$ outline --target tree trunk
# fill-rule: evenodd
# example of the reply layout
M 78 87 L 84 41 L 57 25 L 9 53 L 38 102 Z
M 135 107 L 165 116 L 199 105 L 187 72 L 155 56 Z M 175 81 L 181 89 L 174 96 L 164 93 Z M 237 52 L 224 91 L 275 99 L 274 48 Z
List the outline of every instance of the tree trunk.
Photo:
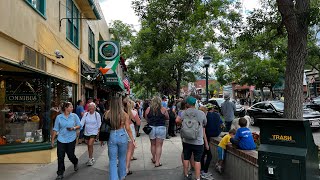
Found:
M 303 79 L 304 67 L 306 59 L 307 53 L 307 44 L 308 24 L 309 0 L 277 0 L 277 5 L 282 17 L 282 20 L 288 33 L 288 47 L 286 67 L 285 80 L 285 90 L 284 96 L 285 100 L 284 117 L 286 118 L 299 119 L 303 119 Z
M 177 70 L 176 88 L 176 98 L 179 99 L 180 97 L 180 91 L 181 87 L 182 75 L 181 70 L 179 67 Z

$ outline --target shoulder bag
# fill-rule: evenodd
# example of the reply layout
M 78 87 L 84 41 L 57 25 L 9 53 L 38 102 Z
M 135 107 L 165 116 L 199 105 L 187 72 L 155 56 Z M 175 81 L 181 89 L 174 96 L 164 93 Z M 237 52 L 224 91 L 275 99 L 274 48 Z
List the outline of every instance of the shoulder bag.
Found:
M 106 120 L 104 116 L 100 129 L 99 137 L 99 141 L 108 141 L 110 137 L 111 127 L 110 120 L 108 119 Z

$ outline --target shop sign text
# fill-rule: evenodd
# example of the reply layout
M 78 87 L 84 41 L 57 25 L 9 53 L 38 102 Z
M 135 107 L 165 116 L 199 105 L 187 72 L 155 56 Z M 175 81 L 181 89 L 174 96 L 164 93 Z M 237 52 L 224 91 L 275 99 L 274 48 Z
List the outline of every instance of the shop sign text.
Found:
M 38 102 L 39 98 L 37 95 L 29 94 L 22 94 L 24 95 L 18 94 L 20 95 L 7 95 L 6 97 L 6 101 L 9 102 L 16 102 L 27 103 L 31 103 Z

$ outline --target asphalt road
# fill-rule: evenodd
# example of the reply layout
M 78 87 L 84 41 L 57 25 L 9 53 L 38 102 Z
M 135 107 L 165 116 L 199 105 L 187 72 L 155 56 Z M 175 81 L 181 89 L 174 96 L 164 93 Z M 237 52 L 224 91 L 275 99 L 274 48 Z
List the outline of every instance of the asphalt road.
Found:
M 313 130 L 313 135 L 315 144 L 319 146 L 320 148 L 320 130 L 315 130 L 314 132 Z M 256 126 L 250 126 L 251 131 L 254 132 L 260 132 L 260 128 Z

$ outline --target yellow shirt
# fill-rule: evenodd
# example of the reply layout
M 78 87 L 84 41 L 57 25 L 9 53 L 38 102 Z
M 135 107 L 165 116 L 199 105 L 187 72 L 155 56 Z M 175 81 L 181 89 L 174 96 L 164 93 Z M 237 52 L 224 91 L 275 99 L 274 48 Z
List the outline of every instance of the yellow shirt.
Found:
M 220 147 L 224 149 L 226 149 L 227 144 L 230 142 L 231 136 L 228 134 L 223 137 L 218 145 Z

